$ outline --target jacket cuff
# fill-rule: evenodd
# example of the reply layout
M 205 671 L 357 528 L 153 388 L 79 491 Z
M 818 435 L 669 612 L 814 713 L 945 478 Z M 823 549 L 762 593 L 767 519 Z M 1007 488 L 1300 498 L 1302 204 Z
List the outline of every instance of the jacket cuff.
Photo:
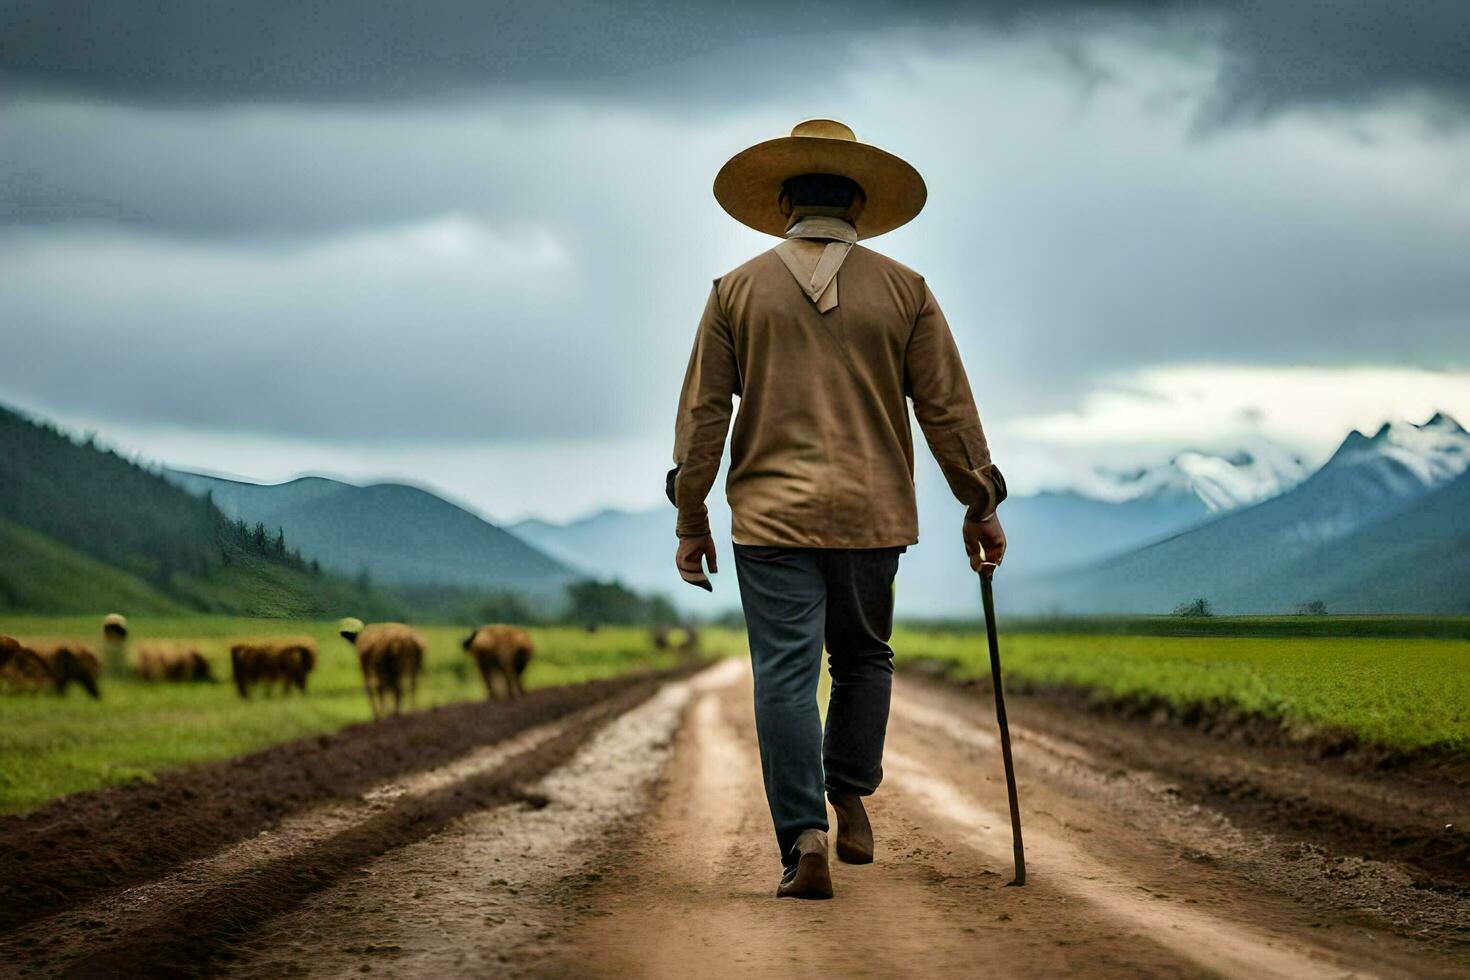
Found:
M 681 511 L 676 524 L 676 533 L 679 538 L 700 537 L 707 536 L 710 532 L 707 509 L 702 503 L 696 512 L 692 510 L 687 513 Z
M 707 506 L 701 501 L 699 504 L 680 510 L 676 521 L 676 532 L 678 537 L 702 537 L 710 534 Z M 665 479 L 665 493 L 671 504 L 678 508 L 677 479 L 683 464 L 668 470 Z
M 1006 499 L 1008 492 L 1004 477 L 999 468 L 992 464 L 974 472 L 987 493 L 987 499 L 968 506 L 966 513 L 965 520 L 969 522 L 979 522 L 987 519 L 994 515 L 1000 503 Z

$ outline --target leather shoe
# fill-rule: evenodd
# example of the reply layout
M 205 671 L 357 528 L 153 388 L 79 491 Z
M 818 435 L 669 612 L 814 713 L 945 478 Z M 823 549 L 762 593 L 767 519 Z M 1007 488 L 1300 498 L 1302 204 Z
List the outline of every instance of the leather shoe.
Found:
M 789 897 L 807 899 L 829 899 L 833 897 L 833 891 L 828 860 L 828 837 L 825 831 L 810 829 L 802 832 L 792 849 L 797 862 L 786 871 L 777 890 L 777 897 Z
M 837 817 L 837 830 L 836 853 L 839 860 L 851 864 L 868 864 L 873 862 L 874 856 L 873 832 L 861 798 L 855 794 L 831 792 L 827 795 Z

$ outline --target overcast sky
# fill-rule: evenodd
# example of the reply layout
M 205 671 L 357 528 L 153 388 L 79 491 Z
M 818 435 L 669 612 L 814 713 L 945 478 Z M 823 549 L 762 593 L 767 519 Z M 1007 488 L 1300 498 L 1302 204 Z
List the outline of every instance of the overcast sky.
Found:
M 909 226 L 870 244 L 925 273 L 957 333 L 1001 465 L 1018 491 L 1055 483 L 1082 464 L 1144 462 L 1183 448 L 1222 449 L 1262 434 L 1320 458 L 1352 427 L 1444 409 L 1470 422 L 1470 11 L 1464 0 L 1344 0 L 1340 3 L 736 4 L 553 2 L 114 2 L 90 7 L 0 1 L 0 400 L 84 428 L 167 463 L 275 480 L 306 471 L 426 481 L 500 519 L 658 504 L 683 366 L 710 280 L 772 243 L 726 218 L 709 189 L 726 157 L 809 116 L 834 116 L 916 165 L 930 185 L 929 208 Z

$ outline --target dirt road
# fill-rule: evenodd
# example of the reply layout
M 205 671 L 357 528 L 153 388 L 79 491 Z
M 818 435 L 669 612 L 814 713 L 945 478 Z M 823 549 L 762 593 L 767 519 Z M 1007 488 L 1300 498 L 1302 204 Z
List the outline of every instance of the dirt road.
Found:
M 874 866 L 834 866 L 836 901 L 777 901 L 773 896 L 778 868 L 760 785 L 747 666 L 727 660 L 691 677 L 619 686 L 524 711 L 525 721 L 450 759 L 297 807 L 269 827 L 120 889 L 93 889 L 0 935 L 0 970 L 25 975 L 221 974 L 237 976 L 769 976 L 775 971 L 870 976 L 1465 976 L 1470 973 L 1470 893 L 1441 853 L 1411 848 L 1401 855 L 1364 829 L 1388 822 L 1424 829 L 1464 808 L 1460 793 L 1426 791 L 1400 803 L 1380 785 L 1326 772 L 1307 774 L 1283 757 L 1245 753 L 1214 743 L 1086 718 L 1024 699 L 1013 709 L 1031 880 L 1024 889 L 1008 888 L 1010 845 L 1004 786 L 983 698 L 911 678 L 898 681 L 883 786 L 870 807 L 880 847 Z M 1337 851 L 1321 820 L 1284 833 L 1281 805 L 1295 781 L 1356 814 Z M 1255 785 L 1255 795 L 1221 793 L 1224 785 Z M 1397 836 L 1434 841 L 1428 830 Z

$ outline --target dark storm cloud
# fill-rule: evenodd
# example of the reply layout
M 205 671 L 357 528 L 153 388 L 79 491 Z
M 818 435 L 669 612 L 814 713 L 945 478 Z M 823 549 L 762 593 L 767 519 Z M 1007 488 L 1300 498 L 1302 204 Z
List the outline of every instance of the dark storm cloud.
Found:
M 1384 94 L 1427 93 L 1447 97 L 1462 111 L 1470 101 L 1470 4 L 1460 0 L 1344 0 L 1322 3 L 1271 2 L 1231 4 L 1224 18 L 1222 49 L 1225 60 L 1220 81 L 1219 106 L 1226 115 L 1258 113 L 1293 104 L 1353 104 Z
M 1189 3 L 1053 4 L 1045 16 L 1011 2 L 968 7 L 814 3 L 696 8 L 655 0 L 614 17 L 602 4 L 557 3 L 498 12 L 482 4 L 129 3 L 7 6 L 0 0 L 0 57 L 8 99 L 0 113 L 0 326 L 13 357 L 0 356 L 0 394 L 97 419 L 320 439 L 603 439 L 662 432 L 709 279 L 765 244 L 731 224 L 710 197 L 710 177 L 732 151 L 805 115 L 834 114 L 915 162 L 930 183 L 932 207 L 881 245 L 936 283 L 966 356 L 984 372 L 986 414 L 999 422 L 1073 407 L 1102 377 L 1172 363 L 1466 365 L 1470 289 L 1461 260 L 1470 225 L 1463 166 L 1470 130 L 1426 130 L 1417 100 L 1370 112 L 1369 95 L 1436 90 L 1443 106 L 1464 105 L 1454 6 L 1424 7 L 1413 31 L 1386 14 L 1347 13 L 1323 27 L 1323 13 Z M 1258 116 L 1294 104 L 1337 104 L 1345 111 L 1286 113 L 1256 125 Z M 1241 122 L 1200 136 L 1200 120 Z
M 732 72 L 751 83 L 801 46 L 820 39 L 905 25 L 938 26 L 979 19 L 1005 25 L 1028 17 L 1035 5 L 1009 0 L 980 3 L 896 3 L 889 0 L 725 3 L 691 3 L 669 0 L 624 4 L 593 0 L 540 0 L 534 3 L 491 3 L 466 0 L 414 3 L 349 0 L 201 3 L 194 0 L 119 0 L 81 10 L 73 4 L 0 2 L 0 63 L 14 80 L 109 97 L 159 102 L 299 101 L 378 101 L 430 96 L 508 84 L 632 87 L 640 96 L 703 95 L 730 99 L 753 93 L 730 83 Z M 722 71 L 684 73 L 681 85 L 672 88 L 658 70 L 712 58 L 723 63 Z M 1143 11 L 1168 6 L 1166 0 L 1102 4 L 1105 10 Z M 1064 1 L 1048 5 L 1055 10 L 1088 9 L 1094 5 Z M 744 52 L 739 60 L 719 57 L 734 48 Z M 789 71 L 769 82 L 783 85 Z
M 1239 116 L 1299 103 L 1334 103 L 1416 91 L 1435 93 L 1462 108 L 1470 101 L 1470 5 L 1460 0 L 1230 3 L 1217 0 L 1057 0 L 1042 4 L 1005 0 L 976 3 L 835 2 L 688 3 L 666 0 L 623 5 L 592 0 L 550 0 L 510 4 L 455 0 L 432 3 L 272 0 L 204 4 L 195 0 L 123 0 L 89 5 L 11 1 L 0 6 L 0 65 L 14 82 L 141 102 L 372 101 L 427 97 L 515 84 L 588 90 L 646 98 L 704 98 L 736 103 L 790 82 L 790 58 L 825 38 L 905 27 L 942 28 L 979 23 L 999 27 L 1090 26 L 1100 19 L 1154 25 L 1166 18 L 1193 20 L 1221 43 L 1224 62 L 1217 116 Z

